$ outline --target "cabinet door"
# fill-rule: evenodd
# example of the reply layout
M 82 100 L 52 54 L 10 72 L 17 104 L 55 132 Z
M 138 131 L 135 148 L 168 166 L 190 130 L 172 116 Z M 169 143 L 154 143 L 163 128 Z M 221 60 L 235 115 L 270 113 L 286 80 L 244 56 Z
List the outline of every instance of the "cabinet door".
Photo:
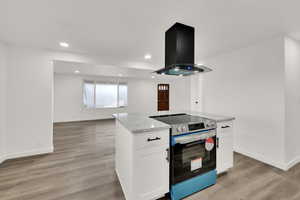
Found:
M 217 134 L 219 145 L 218 144 L 217 155 L 217 171 L 218 173 L 222 173 L 226 171 L 230 168 L 233 167 L 233 124 L 231 120 L 230 122 L 226 122 L 218 123 Z
M 150 148 L 137 151 L 134 162 L 134 189 L 133 194 L 135 196 L 134 200 L 149 200 L 156 199 L 163 196 L 169 192 L 169 163 L 167 159 L 166 159 L 168 155 L 167 150 L 168 146 L 167 145 L 159 147 Z

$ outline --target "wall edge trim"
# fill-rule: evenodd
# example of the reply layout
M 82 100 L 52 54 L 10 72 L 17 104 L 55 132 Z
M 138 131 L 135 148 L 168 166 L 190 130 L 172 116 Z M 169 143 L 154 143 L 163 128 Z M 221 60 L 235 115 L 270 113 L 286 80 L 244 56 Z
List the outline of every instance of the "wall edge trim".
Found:
M 286 170 L 288 170 L 300 162 L 300 156 L 297 157 L 290 161 L 286 164 Z
M 0 156 L 0 165 L 2 163 L 6 160 L 6 156 L 2 156 L 1 158 Z
M 70 123 L 77 122 L 85 122 L 94 121 L 109 120 L 115 119 L 113 116 L 112 117 L 102 118 L 95 119 L 79 120 L 65 120 L 53 121 L 53 124 Z
M 15 153 L 7 154 L 1 157 L 0 158 L 0 164 L 7 160 L 12 159 L 14 159 L 19 158 L 32 156 L 46 154 L 53 153 L 54 151 L 54 147 L 53 146 L 46 148 L 36 149 L 28 151 L 21 152 Z

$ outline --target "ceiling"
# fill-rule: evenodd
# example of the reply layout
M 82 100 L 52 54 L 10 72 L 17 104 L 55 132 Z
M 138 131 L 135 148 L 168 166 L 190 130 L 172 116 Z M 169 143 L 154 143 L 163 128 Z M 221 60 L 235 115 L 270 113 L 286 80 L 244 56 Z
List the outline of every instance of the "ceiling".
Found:
M 95 76 L 110 77 L 113 79 L 125 79 L 129 78 L 147 80 L 152 80 L 150 79 L 157 80 L 168 80 L 183 79 L 187 79 L 190 77 L 169 76 L 163 75 L 159 75 L 155 73 L 153 73 L 153 70 L 141 69 L 128 68 L 124 67 L 108 66 L 102 65 L 104 66 L 98 66 L 93 64 L 74 62 L 70 62 L 58 60 L 53 61 L 54 71 L 57 74 L 63 74 L 79 76 Z M 77 71 L 80 73 L 75 73 L 75 71 Z
M 0 0 L 0 40 L 10 43 L 35 47 L 89 54 L 101 58 L 102 64 L 106 64 L 118 66 L 139 68 L 143 65 L 147 68 L 156 69 L 164 66 L 164 33 L 174 22 L 179 22 L 194 26 L 196 30 L 196 62 L 200 62 L 203 58 L 242 47 L 251 43 L 281 34 L 288 34 L 299 40 L 300 36 L 300 0 L 190 0 L 185 1 L 173 0 L 129 0 L 125 1 L 115 0 L 106 1 L 102 0 L 28 0 L 24 1 L 16 0 Z M 57 44 L 61 41 L 69 42 L 70 46 L 67 50 L 63 49 Z M 144 60 L 145 53 L 152 53 L 152 59 L 148 61 Z

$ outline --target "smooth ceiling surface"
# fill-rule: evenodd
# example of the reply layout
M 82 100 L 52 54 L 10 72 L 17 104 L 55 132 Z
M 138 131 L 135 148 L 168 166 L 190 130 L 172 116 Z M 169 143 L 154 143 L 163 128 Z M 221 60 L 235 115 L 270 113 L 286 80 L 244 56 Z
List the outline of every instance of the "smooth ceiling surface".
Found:
M 124 79 L 129 78 L 140 79 L 147 80 L 145 79 L 165 80 L 188 79 L 190 78 L 188 77 L 169 76 L 159 75 L 153 73 L 153 70 L 141 69 L 128 68 L 124 67 L 109 66 L 101 65 L 102 66 L 85 63 L 71 62 L 56 60 L 52 63 L 54 63 L 54 72 L 57 74 L 66 74 L 80 76 L 100 76 L 111 77 L 114 79 Z M 74 73 L 77 69 L 81 73 L 77 73 L 79 74 Z
M 139 67 L 146 63 L 147 67 L 155 69 L 161 68 L 164 64 L 164 31 L 176 22 L 185 23 L 196 27 L 196 62 L 201 62 L 201 58 L 217 54 L 247 45 L 254 42 L 281 34 L 289 34 L 297 38 L 300 34 L 300 0 L 190 0 L 184 1 L 180 0 L 129 0 L 125 1 L 119 0 L 24 0 L 0 0 L 0 41 L 21 45 L 58 50 L 62 50 L 57 43 L 63 40 L 71 44 L 67 51 L 83 53 L 99 56 L 103 60 L 103 64 L 107 64 L 125 67 Z M 152 59 L 148 61 L 143 60 L 146 53 L 152 54 Z

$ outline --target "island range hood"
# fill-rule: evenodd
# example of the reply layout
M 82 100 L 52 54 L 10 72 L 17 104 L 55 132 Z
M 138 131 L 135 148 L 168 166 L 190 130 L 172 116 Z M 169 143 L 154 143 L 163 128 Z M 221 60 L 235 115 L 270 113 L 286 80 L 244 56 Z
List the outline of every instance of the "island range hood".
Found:
M 194 27 L 189 26 L 179 23 L 175 23 L 172 27 L 167 30 L 165 34 L 165 68 L 155 71 L 155 73 L 160 74 L 172 75 L 183 76 L 194 75 L 192 74 L 207 72 L 212 71 L 211 69 L 200 64 L 195 64 L 195 44 L 194 46 L 195 41 L 194 37 L 195 33 Z

